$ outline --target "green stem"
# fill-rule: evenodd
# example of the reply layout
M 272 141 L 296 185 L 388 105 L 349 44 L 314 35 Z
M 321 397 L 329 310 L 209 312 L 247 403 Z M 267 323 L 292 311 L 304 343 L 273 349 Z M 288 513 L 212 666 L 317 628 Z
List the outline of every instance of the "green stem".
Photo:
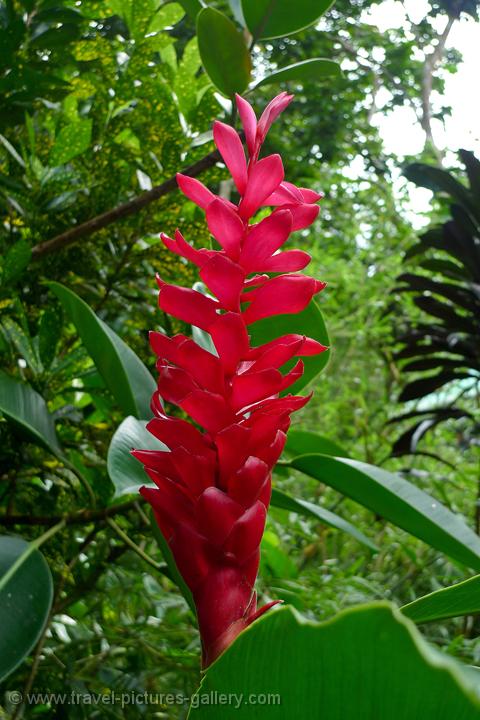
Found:
M 113 519 L 107 517 L 107 522 L 122 540 L 147 563 L 157 571 L 163 572 L 165 566 L 160 563 L 158 563 L 140 548 L 118 525 Z
M 82 473 L 76 468 L 74 464 L 69 461 L 64 455 L 60 455 L 59 458 L 64 465 L 77 477 L 89 496 L 90 501 L 93 508 L 97 507 L 96 506 L 96 498 L 92 488 L 88 481 Z

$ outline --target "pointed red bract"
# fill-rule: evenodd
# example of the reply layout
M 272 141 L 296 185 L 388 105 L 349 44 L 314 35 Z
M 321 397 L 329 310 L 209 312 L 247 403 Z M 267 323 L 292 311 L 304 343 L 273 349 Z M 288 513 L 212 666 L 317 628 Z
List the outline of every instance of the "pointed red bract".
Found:
M 178 173 L 176 177 L 179 187 L 184 194 L 197 205 L 204 209 L 206 209 L 210 203 L 215 197 L 212 192 L 199 181 L 194 178 Z
M 327 349 L 315 340 L 294 334 L 286 335 L 253 348 L 247 327 L 255 321 L 304 309 L 325 284 L 295 272 L 306 267 L 311 257 L 301 249 L 281 250 L 293 230 L 308 227 L 317 216 L 319 193 L 285 182 L 282 160 L 278 154 L 259 159 L 262 144 L 273 121 L 293 99 L 283 92 L 268 104 L 258 121 L 249 103 L 237 95 L 237 105 L 248 149 L 248 161 L 236 130 L 218 121 L 214 125 L 214 140 L 240 194 L 237 204 L 216 195 L 196 179 L 179 174 L 176 179 L 182 192 L 205 211 L 208 227 L 221 249 L 194 248 L 177 229 L 174 239 L 162 234 L 162 241 L 169 250 L 196 265 L 209 294 L 170 284 L 158 277 L 160 309 L 182 321 L 208 332 L 216 352 L 209 352 L 184 335 L 168 336 L 158 332 L 150 333 L 150 343 L 157 357 L 158 387 L 150 403 L 155 416 L 146 427 L 165 446 L 165 450 L 134 450 L 133 454 L 144 466 L 152 484 L 140 491 L 153 508 L 159 526 L 195 602 L 202 641 L 204 667 L 208 666 L 245 628 L 271 606 L 272 602 L 257 610 L 254 586 L 259 564 L 259 547 L 270 501 L 272 469 L 284 449 L 291 414 L 307 404 L 309 397 L 279 396 L 303 374 L 303 362 L 299 359 L 287 373 L 284 366 L 295 358 L 317 354 Z M 160 397 L 187 413 L 191 422 L 167 415 Z M 259 222 L 250 222 L 258 210 L 266 205 L 275 208 Z
M 246 142 L 250 157 L 255 155 L 256 136 L 257 128 L 257 121 L 255 113 L 250 104 L 238 94 L 236 96 L 236 102 L 239 115 L 244 129 Z
M 260 146 L 262 144 L 270 127 L 278 116 L 290 103 L 293 99 L 293 95 L 288 95 L 285 91 L 271 101 L 267 106 L 260 117 L 257 128 L 257 141 Z
M 215 198 L 207 208 L 206 212 L 206 216 L 208 227 L 211 233 L 231 258 L 237 261 L 245 230 L 244 225 L 236 212 L 223 201 Z
M 309 303 L 314 295 L 324 288 L 325 284 L 306 276 L 292 274 L 294 275 L 282 275 L 272 278 L 261 287 L 244 294 L 243 299 L 251 303 L 244 313 L 244 318 L 247 325 L 266 317 L 279 314 L 297 313 L 304 309 Z
M 247 183 L 247 165 L 242 143 L 236 131 L 232 127 L 218 121 L 215 121 L 213 128 L 214 141 L 226 165 L 230 172 L 239 193 L 244 194 Z
M 291 233 L 292 223 L 292 214 L 288 211 L 281 211 L 272 214 L 257 224 L 252 227 L 250 231 L 246 234 L 242 248 L 240 261 L 245 270 L 248 272 L 261 269 L 265 263 L 286 241 Z
M 250 167 L 248 181 L 246 189 L 239 206 L 238 211 L 241 218 L 245 220 L 251 218 L 264 202 L 279 185 L 283 179 L 284 175 L 283 164 L 280 155 L 272 155 L 258 161 Z

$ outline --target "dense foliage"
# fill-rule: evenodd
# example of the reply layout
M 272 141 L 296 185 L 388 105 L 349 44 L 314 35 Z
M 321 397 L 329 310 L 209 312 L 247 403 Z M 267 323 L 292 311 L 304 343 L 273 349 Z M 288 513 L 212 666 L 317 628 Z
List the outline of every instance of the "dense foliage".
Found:
M 469 706 L 447 656 L 480 665 L 478 585 L 460 586 L 454 599 L 404 610 L 412 619 L 432 621 L 421 629 L 443 652 L 425 665 L 430 652 L 399 613 L 382 604 L 339 616 L 332 625 L 315 626 L 315 641 L 301 639 L 304 626 L 292 609 L 317 622 L 359 603 L 386 600 L 401 606 L 480 571 L 478 492 L 479 161 L 465 150 L 457 167 L 440 169 L 446 158 L 435 142 L 435 122 L 449 112 L 443 97 L 445 74 L 456 72 L 462 50 L 445 47 L 451 25 L 476 18 L 477 2 L 432 2 L 422 20 L 382 32 L 369 19 L 373 1 L 301 2 L 297 11 L 262 17 L 265 1 L 217 2 L 203 10 L 197 0 L 163 3 L 153 0 L 6 0 L 0 3 L 0 472 L 0 674 L 0 714 L 9 717 L 187 717 L 189 698 L 198 686 L 200 646 L 187 588 L 137 491 L 146 478 L 129 449 L 154 446 L 146 430 L 156 362 L 148 346 L 148 330 L 192 335 L 198 344 L 209 343 L 203 332 L 157 308 L 155 272 L 165 281 L 204 291 L 191 267 L 164 249 L 159 232 L 172 235 L 178 225 L 196 248 L 214 246 L 200 210 L 180 195 L 173 177 L 176 171 L 192 173 L 227 201 L 237 193 L 212 143 L 211 121 L 237 122 L 229 96 L 242 91 L 259 111 L 278 90 L 294 91 L 297 99 L 266 139 L 265 153 L 282 153 L 289 181 L 325 192 L 318 221 L 296 235 L 296 245 L 313 256 L 311 274 L 329 282 L 320 300 L 294 319 L 283 316 L 251 327 L 255 345 L 291 331 L 313 337 L 331 350 L 305 362 L 314 399 L 299 415 L 274 479 L 272 506 L 262 543 L 258 592 L 262 605 L 278 597 L 289 606 L 258 626 L 269 644 L 274 625 L 280 654 L 282 637 L 296 631 L 294 646 L 321 653 L 351 637 L 350 624 L 358 616 L 358 643 L 375 663 L 369 629 L 378 617 L 403 661 L 432 688 L 443 680 L 433 667 L 447 672 L 445 707 Z M 380 118 L 397 106 L 412 107 L 426 140 L 421 158 L 402 158 L 386 153 L 376 129 Z M 14 704 L 12 691 L 55 693 L 163 693 L 158 704 L 93 707 L 81 702 Z M 427 231 L 417 236 L 403 203 L 416 189 L 397 178 L 408 163 L 407 178 L 436 192 Z M 234 646 L 225 677 L 208 676 L 206 688 L 243 680 L 235 656 L 269 663 L 250 649 L 250 630 Z M 353 668 L 358 657 L 345 648 L 334 661 Z M 266 679 L 257 692 L 275 689 Z

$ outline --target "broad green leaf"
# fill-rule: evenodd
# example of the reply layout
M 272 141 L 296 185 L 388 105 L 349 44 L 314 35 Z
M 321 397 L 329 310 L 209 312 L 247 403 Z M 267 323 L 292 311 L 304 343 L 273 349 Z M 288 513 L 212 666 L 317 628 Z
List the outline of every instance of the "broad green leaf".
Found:
M 458 154 L 465 167 L 471 190 L 476 196 L 480 196 L 480 160 L 476 158 L 473 152 L 463 149 L 459 149 Z
M 424 623 L 453 617 L 480 613 L 480 574 L 455 585 L 441 589 L 419 598 L 401 608 L 402 612 L 416 623 Z
M 255 88 L 268 85 L 275 83 L 283 83 L 291 81 L 299 83 L 306 82 L 317 82 L 324 78 L 340 77 L 342 72 L 339 64 L 331 60 L 320 58 L 313 58 L 281 68 L 262 78 L 255 86 Z
M 48 286 L 57 297 L 71 320 L 76 327 L 84 345 L 94 362 L 106 385 L 119 405 L 125 413 L 140 418 L 147 418 L 151 416 L 150 399 L 156 388 L 156 384 L 149 371 L 138 357 L 114 331 L 96 315 L 84 301 L 71 290 L 56 282 L 47 282 Z
M 53 419 L 47 408 L 45 401 L 34 389 L 5 374 L 0 369 L 0 412 L 7 418 L 16 424 L 32 438 L 47 448 L 58 457 L 62 457 L 62 451 L 57 438 Z
M 150 433 L 146 428 L 147 421 L 137 419 L 130 415 L 121 424 L 115 432 L 110 443 L 107 456 L 107 467 L 109 475 L 115 487 L 115 498 L 128 494 L 137 494 L 140 486 L 152 484 L 141 463 L 132 456 L 130 450 L 135 449 L 144 449 L 165 451 L 169 449 Z
M 241 0 L 228 0 L 229 7 L 236 22 L 243 27 L 246 27 L 245 19 L 243 15 L 243 12 L 241 4 Z
M 335 457 L 319 454 L 307 454 L 293 459 L 288 465 L 326 484 L 363 505 L 382 517 L 466 566 L 480 570 L 480 538 L 468 527 L 460 516 L 454 514 L 429 495 L 402 478 L 377 467 L 351 459 Z
M 14 283 L 21 275 L 30 262 L 31 254 L 31 248 L 29 242 L 24 239 L 20 239 L 8 249 L 5 255 L 1 280 L 3 285 Z
M 197 72 L 201 65 L 201 60 L 199 55 L 197 38 L 193 37 L 185 46 L 181 60 L 178 65 L 178 70 L 175 75 L 173 87 L 178 103 L 179 108 L 183 115 L 188 120 L 190 119 L 198 104 L 198 84 L 193 80 L 196 76 Z
M 216 662 L 207 670 L 199 689 L 192 700 L 189 720 L 271 720 L 460 720 L 478 720 L 480 713 L 480 700 L 475 690 L 476 682 L 456 661 L 427 644 L 413 624 L 395 608 L 386 603 L 374 603 L 346 610 L 322 624 L 307 620 L 290 607 L 269 612 L 246 629 Z M 211 699 L 221 697 L 230 698 L 224 705 Z
M 340 530 L 350 535 L 374 552 L 378 552 L 378 547 L 356 527 L 338 515 L 316 504 L 298 498 L 294 498 L 283 492 L 277 489 L 273 489 L 272 494 L 271 504 L 276 507 L 300 514 L 304 516 L 311 517 L 329 526 Z
M 204 6 L 204 4 L 198 0 L 179 0 L 180 6 L 181 4 L 185 11 L 192 20 L 196 20 L 197 16 Z
M 160 7 L 153 17 L 148 29 L 148 32 L 154 32 L 159 31 L 176 24 L 185 16 L 185 10 L 179 3 L 171 2 Z
M 60 338 L 62 327 L 62 315 L 61 308 L 57 307 L 47 307 L 40 318 L 38 336 L 38 348 L 41 360 L 46 368 L 50 367 L 54 359 L 58 342 Z
M 10 343 L 16 349 L 18 353 L 32 371 L 36 377 L 43 371 L 43 367 L 29 336 L 24 332 L 23 328 L 10 317 L 6 316 L 0 323 L 3 333 Z
M 269 574 L 281 580 L 289 580 L 297 578 L 299 574 L 299 569 L 286 548 L 284 549 L 278 535 L 270 529 L 266 529 L 262 538 L 260 550 L 260 575 Z M 276 587 L 274 592 L 277 597 L 277 588 Z
M 159 528 L 154 515 L 153 510 L 150 510 L 150 520 L 153 534 L 161 551 L 168 568 L 168 573 L 169 577 L 177 586 L 196 618 L 196 609 L 192 595 L 182 576 L 179 572 L 172 553 L 168 544 Z
M 79 28 L 77 23 L 64 23 L 55 27 L 50 27 L 45 23 L 39 23 L 36 28 L 45 28 L 44 32 L 39 32 L 35 33 L 35 37 L 30 42 L 31 47 L 37 50 L 42 49 L 50 51 L 55 48 L 61 49 L 70 43 L 80 35 Z
M 22 661 L 30 652 L 37 642 L 42 632 L 50 610 L 53 598 L 53 584 L 50 571 L 43 556 L 35 546 L 18 537 L 8 536 L 0 536 L 0 681 L 6 678 Z
M 35 22 L 52 22 L 56 24 L 58 23 L 73 22 L 81 22 L 83 18 L 82 14 L 77 10 L 72 8 L 53 7 L 40 10 L 35 16 Z
M 21 167 L 25 169 L 25 163 L 23 159 L 19 154 L 14 147 L 3 134 L 0 134 L 0 142 Z
M 152 450 L 167 451 L 167 447 L 146 430 L 146 421 L 139 420 L 131 416 L 125 419 L 117 429 L 112 439 L 108 450 L 107 461 L 108 473 L 115 487 L 115 498 L 130 494 L 138 494 L 139 488 L 143 485 L 152 485 L 152 484 L 141 463 L 132 456 L 130 451 L 135 448 Z M 193 612 L 195 613 L 195 608 L 191 594 L 177 568 L 169 547 L 159 529 L 152 512 L 151 514 L 151 524 L 156 539 L 169 570 L 169 577 L 179 588 Z
M 293 6 L 291 0 L 242 0 L 243 13 L 248 27 L 255 40 L 282 37 L 295 33 L 311 25 L 319 19 L 329 8 L 333 4 L 333 0 L 296 0 Z
M 295 456 L 313 453 L 318 453 L 335 456 L 344 457 L 349 457 L 349 454 L 339 445 L 333 441 L 323 436 L 310 431 L 300 430 L 289 430 L 286 443 L 285 450 L 287 454 Z
M 252 340 L 252 344 L 256 346 L 270 341 L 285 334 L 294 333 L 310 337 L 325 345 L 329 346 L 329 339 L 326 327 L 320 309 L 313 299 L 308 306 L 301 313 L 280 315 L 258 321 L 249 326 L 249 330 Z M 299 392 L 315 378 L 326 366 L 329 358 L 329 349 L 318 355 L 302 358 L 305 368 L 303 376 L 292 385 L 286 392 L 295 394 Z M 283 370 L 290 369 L 295 363 L 294 359 L 284 366 Z
M 130 128 L 125 128 L 120 132 L 113 138 L 114 142 L 127 148 L 133 152 L 138 153 L 141 151 L 141 143 L 139 138 L 133 132 Z
M 82 119 L 71 123 L 62 128 L 57 136 L 51 153 L 50 160 L 51 165 L 56 166 L 64 164 L 81 154 L 90 146 L 92 130 L 92 119 Z
M 413 163 L 404 169 L 404 174 L 407 179 L 419 186 L 424 187 L 435 192 L 444 192 L 450 195 L 458 202 L 473 210 L 473 214 L 476 215 L 478 211 L 472 201 L 472 197 L 468 189 L 449 172 L 443 169 L 421 163 Z
M 399 402 L 403 402 L 424 397 L 432 394 L 440 388 L 455 380 L 462 380 L 470 378 L 470 374 L 466 372 L 457 372 L 445 371 L 413 381 L 404 386 L 399 396 Z
M 233 97 L 235 93 L 242 93 L 249 85 L 251 70 L 251 59 L 242 34 L 227 16 L 215 9 L 209 7 L 202 9 L 197 18 L 197 34 L 199 50 L 203 65 L 212 82 L 220 92 L 229 97 Z

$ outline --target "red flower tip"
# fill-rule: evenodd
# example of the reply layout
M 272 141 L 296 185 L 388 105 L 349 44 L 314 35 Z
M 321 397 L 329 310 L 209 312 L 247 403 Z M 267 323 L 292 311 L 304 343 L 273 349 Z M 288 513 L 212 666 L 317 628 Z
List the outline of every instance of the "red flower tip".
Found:
M 289 95 L 285 92 L 282 92 L 269 103 L 263 112 L 258 123 L 257 130 L 257 142 L 263 143 L 267 133 L 273 123 L 278 116 L 290 103 L 293 99 L 294 95 Z
M 249 625 L 264 614 L 271 608 L 284 603 L 283 600 L 278 599 L 269 602 L 257 610 L 253 615 L 249 617 L 248 625 Z
M 184 195 L 205 210 L 209 230 L 218 243 L 219 250 L 193 247 L 177 229 L 173 238 L 163 233 L 160 237 L 166 248 L 196 265 L 209 294 L 171 284 L 156 275 L 161 310 L 208 333 L 215 351 L 208 351 L 183 334 L 171 338 L 160 332 L 150 332 L 150 344 L 157 357 L 158 387 L 150 402 L 154 418 L 146 425 L 150 433 L 164 444 L 165 450 L 132 450 L 132 455 L 142 463 L 154 486 L 142 486 L 140 493 L 152 506 L 159 526 L 196 604 L 202 642 L 204 667 L 214 661 L 241 631 L 278 601 L 271 602 L 257 610 L 254 586 L 259 564 L 259 548 L 271 495 L 271 472 L 285 445 L 291 414 L 304 406 L 312 396 L 281 395 L 303 375 L 303 361 L 298 359 L 288 373 L 281 370 L 291 359 L 323 353 L 327 348 L 316 340 L 296 334 L 288 334 L 256 347 L 251 344 L 247 326 L 259 320 L 301 311 L 326 284 L 299 273 L 311 260 L 306 251 L 282 248 L 293 231 L 307 227 L 317 218 L 319 193 L 286 182 L 281 157 L 275 154 L 258 159 L 268 129 L 294 97 L 282 92 L 267 105 L 258 122 L 250 103 L 237 95 L 237 108 L 244 129 L 249 161 L 236 130 L 218 120 L 213 126 L 214 140 L 240 196 L 237 204 L 215 195 L 197 179 L 178 173 L 177 182 Z M 181 408 L 189 420 L 167 415 L 160 398 Z M 274 209 L 257 224 L 250 220 L 265 205 Z

